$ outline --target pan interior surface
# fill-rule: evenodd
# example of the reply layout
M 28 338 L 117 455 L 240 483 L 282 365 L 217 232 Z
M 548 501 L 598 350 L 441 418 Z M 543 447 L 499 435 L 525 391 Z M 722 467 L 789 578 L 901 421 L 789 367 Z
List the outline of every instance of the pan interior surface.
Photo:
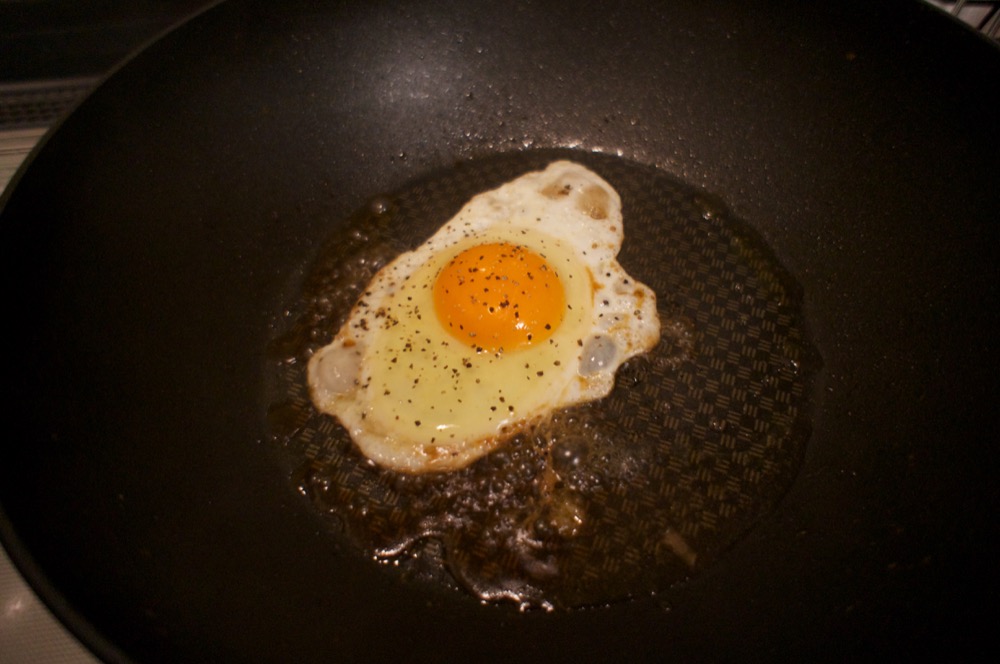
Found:
M 645 167 L 618 158 L 577 151 L 537 150 L 466 162 L 446 172 L 421 178 L 398 192 L 375 197 L 335 233 L 306 277 L 302 296 L 282 308 L 286 330 L 270 347 L 276 358 L 271 416 L 275 438 L 301 465 L 292 478 L 320 511 L 330 516 L 368 554 L 400 568 L 403 576 L 437 578 L 447 585 L 459 584 L 482 600 L 511 600 L 523 609 L 597 606 L 666 589 L 710 564 L 784 495 L 798 472 L 809 434 L 813 377 L 821 364 L 807 335 L 801 313 L 801 289 L 747 225 L 733 220 L 718 200 Z M 418 245 L 472 196 L 559 159 L 570 159 L 594 169 L 622 195 L 626 240 L 619 258 L 630 275 L 656 292 L 663 337 L 655 350 L 621 367 L 616 388 L 605 400 L 555 413 L 466 470 L 415 477 L 375 467 L 351 445 L 347 432 L 312 407 L 304 374 L 308 359 L 341 325 L 374 274 L 401 252 Z
M 0 534 L 19 569 L 65 622 L 110 662 L 551 659 L 846 659 L 928 653 L 977 655 L 992 643 L 990 570 L 994 567 L 997 331 L 1000 327 L 998 202 L 1000 59 L 996 47 L 916 2 L 734 3 L 709 14 L 704 2 L 334 3 L 235 1 L 220 4 L 152 45 L 108 79 L 40 146 L 2 201 L 0 266 L 11 348 L 2 370 L 8 427 L 0 448 Z M 596 593 L 637 598 L 601 608 L 546 612 L 486 604 L 417 566 L 372 563 L 320 500 L 334 460 L 357 462 L 331 428 L 312 452 L 299 435 L 316 423 L 302 417 L 300 386 L 277 362 L 308 348 L 294 334 L 308 272 L 327 255 L 322 243 L 380 195 L 413 205 L 413 188 L 445 180 L 458 187 L 421 203 L 450 207 L 564 149 L 609 177 L 643 221 L 626 231 L 627 267 L 660 284 L 668 320 L 690 322 L 696 351 L 676 367 L 637 362 L 622 375 L 637 388 L 617 393 L 640 428 L 672 443 L 649 452 L 676 464 L 681 487 L 710 498 L 724 465 L 740 466 L 743 422 L 718 400 L 706 413 L 695 408 L 696 376 L 715 377 L 700 361 L 729 362 L 706 338 L 734 340 L 743 304 L 727 279 L 689 299 L 668 299 L 744 264 L 736 239 L 766 258 L 754 274 L 782 272 L 760 302 L 787 290 L 786 348 L 761 359 L 781 390 L 798 360 L 789 340 L 816 346 L 823 366 L 801 363 L 815 393 L 808 445 L 795 427 L 776 495 L 764 495 L 703 551 L 706 564 L 679 585 L 670 575 Z M 659 389 L 654 378 L 674 382 L 668 415 L 636 395 Z M 672 250 L 691 244 L 691 266 L 667 271 L 642 250 L 648 241 L 676 268 L 689 258 Z M 431 229 L 425 219 L 389 242 L 410 246 Z M 683 455 L 687 438 L 712 448 L 714 459 Z M 708 511 L 672 517 L 691 530 Z M 384 488 L 361 468 L 357 488 Z M 695 201 L 688 186 L 719 195 Z

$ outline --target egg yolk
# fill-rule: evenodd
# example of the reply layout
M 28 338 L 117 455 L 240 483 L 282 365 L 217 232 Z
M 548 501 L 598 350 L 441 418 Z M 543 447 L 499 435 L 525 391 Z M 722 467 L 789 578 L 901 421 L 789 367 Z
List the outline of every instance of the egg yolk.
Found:
M 479 245 L 465 250 L 452 259 L 439 273 L 434 284 L 434 304 L 439 321 L 456 338 L 480 350 L 494 352 L 509 351 L 545 341 L 562 322 L 566 306 L 565 291 L 558 275 L 543 256 L 522 246 L 504 242 Z

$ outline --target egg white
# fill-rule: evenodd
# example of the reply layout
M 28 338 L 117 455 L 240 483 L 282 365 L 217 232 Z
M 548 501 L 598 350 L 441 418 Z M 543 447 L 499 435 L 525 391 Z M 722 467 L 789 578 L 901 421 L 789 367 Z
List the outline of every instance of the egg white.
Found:
M 458 469 L 481 457 L 528 424 L 558 408 L 606 396 L 613 386 L 615 370 L 622 362 L 653 347 L 660 337 L 654 292 L 630 277 L 616 260 L 624 236 L 619 195 L 609 184 L 584 166 L 560 160 L 542 171 L 527 174 L 494 190 L 476 196 L 421 246 L 399 257 L 376 275 L 331 343 L 317 351 L 308 364 L 308 381 L 315 406 L 342 422 L 360 451 L 379 465 L 410 473 Z M 487 351 L 451 335 L 434 313 L 433 284 L 442 267 L 466 248 L 492 242 L 507 242 L 527 248 L 542 256 L 557 273 L 565 291 L 566 308 L 561 322 L 547 340 L 514 350 Z

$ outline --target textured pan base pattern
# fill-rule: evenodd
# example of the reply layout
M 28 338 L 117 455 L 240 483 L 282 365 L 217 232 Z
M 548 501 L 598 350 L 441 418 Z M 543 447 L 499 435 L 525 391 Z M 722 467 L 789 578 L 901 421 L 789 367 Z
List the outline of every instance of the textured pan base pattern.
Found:
M 276 444 L 283 445 L 299 468 L 291 480 L 361 551 L 400 568 L 405 577 L 463 587 L 484 600 L 511 600 L 522 607 L 562 608 L 602 604 L 663 589 L 710 565 L 780 499 L 796 476 L 809 435 L 813 377 L 821 363 L 802 324 L 801 290 L 748 225 L 731 218 L 719 201 L 647 167 L 604 155 L 565 151 L 534 151 L 463 163 L 373 201 L 338 229 L 309 270 L 297 300 L 289 302 L 271 349 L 270 422 Z M 621 367 L 613 394 L 599 402 L 561 411 L 464 470 L 440 475 L 408 476 L 375 467 L 356 451 L 343 427 L 311 406 L 304 374 L 308 354 L 332 338 L 370 277 L 397 254 L 419 244 L 472 197 L 559 158 L 573 159 L 596 171 L 617 189 L 623 201 L 625 240 L 619 259 L 626 271 L 655 290 L 664 333 L 656 350 Z

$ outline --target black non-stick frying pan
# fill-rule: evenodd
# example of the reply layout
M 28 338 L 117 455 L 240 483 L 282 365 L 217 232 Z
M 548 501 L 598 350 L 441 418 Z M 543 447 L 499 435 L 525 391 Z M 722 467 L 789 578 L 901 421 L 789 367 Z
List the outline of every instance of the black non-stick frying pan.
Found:
M 223 3 L 158 41 L 115 73 L 43 143 L 6 198 L 0 228 L 8 350 L 3 379 L 8 424 L 0 452 L 0 533 L 16 564 L 57 614 L 100 655 L 112 661 L 277 661 L 521 659 L 853 659 L 864 655 L 967 654 L 996 650 L 988 630 L 994 583 L 998 219 L 1000 215 L 1000 53 L 995 46 L 918 2 L 539 3 Z M 801 319 L 819 356 L 809 398 L 809 435 L 795 482 L 741 536 L 687 582 L 605 607 L 521 613 L 506 603 L 484 605 L 466 593 L 406 579 L 354 550 L 296 485 L 297 461 L 270 430 L 266 372 L 282 311 L 320 251 L 367 202 L 435 174 L 552 148 L 569 148 L 582 158 L 633 161 L 697 190 L 752 232 L 801 288 Z

